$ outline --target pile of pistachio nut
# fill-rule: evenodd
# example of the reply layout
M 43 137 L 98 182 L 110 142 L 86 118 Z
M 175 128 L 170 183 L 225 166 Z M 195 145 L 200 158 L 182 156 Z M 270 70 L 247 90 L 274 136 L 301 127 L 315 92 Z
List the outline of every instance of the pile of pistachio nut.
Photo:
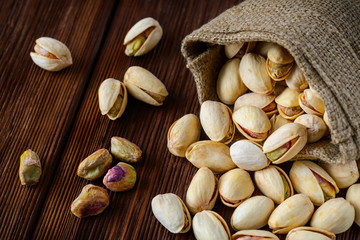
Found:
M 280 164 L 290 160 L 300 152 L 306 144 L 318 141 L 327 134 L 327 117 L 322 99 L 310 86 L 289 52 L 278 44 L 267 42 L 248 42 L 224 47 L 226 55 L 229 59 L 220 70 L 217 81 L 217 93 L 220 101 L 206 101 L 201 105 L 200 118 L 193 114 L 187 114 L 173 123 L 168 131 L 167 144 L 169 151 L 176 156 L 184 157 L 199 169 L 192 179 L 186 193 L 185 203 L 176 195 L 172 193 L 160 194 L 154 197 L 151 204 L 153 213 L 160 223 L 172 233 L 184 233 L 189 231 L 191 226 L 197 240 L 279 239 L 276 234 L 287 234 L 286 240 L 301 239 L 316 240 L 335 239 L 335 235 L 347 231 L 355 221 L 360 226 L 360 183 L 355 184 L 359 178 L 359 163 L 355 161 L 340 165 L 309 161 L 294 161 L 288 174 L 282 169 Z M 212 210 L 219 195 L 222 204 L 235 209 L 230 219 L 231 227 L 235 232 L 232 236 L 226 221 L 217 213 Z M 336 197 L 340 188 L 348 188 L 346 198 Z M 210 140 L 199 140 L 202 128 Z M 254 197 L 255 184 L 263 195 Z M 236 128 L 244 138 L 234 139 Z M 259 229 L 268 225 L 272 232 Z M 253 171 L 253 180 L 248 171 Z

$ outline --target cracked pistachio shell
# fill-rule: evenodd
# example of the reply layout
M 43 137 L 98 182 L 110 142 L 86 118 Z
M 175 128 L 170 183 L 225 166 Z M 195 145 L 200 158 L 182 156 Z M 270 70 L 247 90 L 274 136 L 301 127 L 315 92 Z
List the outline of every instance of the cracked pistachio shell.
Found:
M 270 42 L 260 41 L 262 42 L 257 42 L 255 49 L 255 53 L 259 54 L 265 58 L 267 58 L 268 54 L 268 51 L 272 48 L 273 48 L 274 45 L 276 45 L 276 43 Z
M 300 68 L 295 64 L 295 65 L 290 73 L 285 79 L 287 86 L 293 90 L 302 91 L 308 87 L 309 86 L 307 81 Z
M 346 194 L 346 200 L 351 203 L 355 210 L 355 222 L 359 227 L 360 225 L 360 182 L 349 187 Z
M 266 69 L 270 77 L 276 81 L 280 81 L 286 78 L 289 74 L 294 64 L 294 59 L 288 51 L 284 48 L 277 44 L 273 44 L 269 49 L 267 54 Z
M 302 115 L 301 115 L 295 119 L 294 123 L 298 123 L 304 125 L 307 129 L 307 141 L 308 143 L 312 143 L 316 142 L 322 138 L 325 134 L 327 129 L 326 125 L 322 118 L 312 114 L 304 114 Z
M 38 183 L 41 175 L 42 174 L 41 163 L 39 157 L 35 152 L 30 149 L 27 149 L 20 157 L 19 177 L 22 185 L 34 185 Z
M 79 196 L 72 202 L 71 207 L 71 212 L 76 216 L 80 218 L 95 215 L 102 213 L 106 209 L 109 204 L 109 197 L 107 192 L 104 188 L 90 184 L 89 185 L 84 186 Z
M 170 127 L 167 136 L 167 146 L 170 152 L 176 156 L 185 157 L 185 153 L 187 148 L 192 144 L 199 141 L 201 132 L 201 126 L 199 118 L 193 114 L 187 114 L 182 117 L 173 123 Z
M 278 115 L 273 115 L 270 120 L 271 126 L 271 128 L 269 134 L 270 135 L 274 132 L 279 128 L 284 125 L 290 123 L 292 123 L 292 121 L 288 119 L 282 117 L 281 115 L 277 114 Z
M 234 136 L 235 132 L 235 126 L 232 120 L 232 113 L 229 107 L 228 107 L 222 103 L 215 101 L 211 101 L 209 100 L 202 103 L 200 111 L 200 121 L 203 128 L 208 137 L 213 141 L 227 143 L 231 142 Z
M 277 107 L 280 115 L 285 118 L 288 119 L 292 120 L 296 118 L 301 115 L 304 111 L 302 109 L 299 104 L 299 100 L 300 92 L 297 91 L 290 88 L 286 88 L 280 95 L 275 98 L 275 102 L 277 103 Z
M 120 192 L 129 190 L 133 188 L 136 182 L 136 171 L 131 165 L 121 162 L 110 169 L 109 169 L 103 180 L 103 184 L 110 190 L 116 192 Z
M 254 191 L 254 186 L 252 182 L 251 178 L 248 172 L 242 169 L 237 168 L 229 171 L 222 175 L 219 180 L 219 192 L 220 198 L 224 205 L 231 207 L 236 207 L 241 204 L 244 200 L 250 197 Z
M 254 239 L 255 240 L 279 240 L 279 238 L 274 234 L 270 232 L 263 230 L 241 230 L 232 235 L 232 240 L 250 240 Z
M 229 104 L 229 105 L 234 104 L 235 100 L 241 95 L 245 93 L 247 89 L 240 77 L 239 71 L 240 59 L 235 58 L 228 61 L 224 64 L 219 73 L 217 81 L 217 94 L 222 103 Z
M 233 120 L 238 130 L 247 138 L 255 142 L 260 142 L 265 140 L 271 127 L 271 124 L 267 116 L 264 111 L 257 107 L 253 106 L 243 106 L 233 113 Z
M 256 171 L 264 168 L 268 166 L 270 162 L 262 151 L 262 147 L 259 145 L 247 140 L 240 140 L 231 145 L 230 150 L 230 155 L 232 160 L 236 165 L 238 167 L 245 170 L 250 171 Z
M 236 167 L 236 166 L 231 159 L 229 147 L 223 143 L 216 142 L 208 140 L 200 141 L 194 143 L 190 145 L 186 151 L 185 156 L 195 167 L 199 168 L 203 167 L 207 167 L 215 173 L 222 173 L 227 171 Z
M 114 120 L 121 117 L 121 116 L 125 110 L 127 103 L 128 98 L 127 97 L 127 90 L 124 84 L 118 80 L 112 78 L 108 78 L 102 82 L 98 90 L 99 106 L 102 115 L 106 115 L 112 120 Z
M 256 44 L 256 42 L 239 42 L 241 43 L 237 43 L 226 45 L 224 46 L 225 54 L 229 59 L 230 59 L 236 56 L 236 57 L 240 58 L 244 56 L 246 53 L 250 52 L 255 48 Z
M 260 55 L 253 53 L 248 53 L 241 59 L 239 70 L 241 78 L 246 87 L 252 91 L 256 93 L 263 94 L 267 94 L 265 95 L 271 94 L 274 90 L 274 85 L 275 85 L 271 79 L 268 75 L 266 71 L 266 63 L 265 58 Z
M 294 194 L 292 183 L 286 173 L 280 168 L 276 166 L 271 166 L 259 171 L 255 171 L 254 178 L 257 186 L 264 195 L 270 198 L 277 204 L 279 204 Z
M 270 117 L 277 112 L 276 104 L 274 101 L 276 96 L 274 95 L 265 95 L 254 93 L 246 93 L 238 98 L 235 102 L 234 107 L 234 112 L 243 106 L 247 106 L 249 105 L 257 107 L 261 109 L 265 112 L 268 117 Z
M 255 196 L 246 200 L 239 205 L 235 210 L 231 218 L 231 225 L 233 229 L 237 231 L 241 230 L 252 229 L 258 229 L 263 227 L 266 225 L 271 214 L 274 209 L 274 202 L 270 198 L 263 196 Z
M 112 157 L 108 150 L 106 149 L 100 149 L 95 152 L 83 160 L 79 165 L 77 171 L 77 175 L 90 181 L 94 180 L 102 176 L 109 168 L 112 162 Z
M 326 202 L 317 209 L 314 214 L 311 220 L 310 225 L 312 227 L 320 228 L 336 234 L 342 233 L 348 230 L 352 225 L 354 221 L 355 217 L 355 211 L 353 206 L 347 201 L 343 198 L 334 198 Z
M 287 235 L 285 240 L 335 240 L 336 238 L 335 234 L 322 229 L 310 227 L 299 227 L 291 230 Z
M 207 210 L 198 213 L 194 216 L 193 221 L 193 231 L 197 240 L 230 240 L 231 238 L 230 231 L 225 221 L 220 215 L 215 212 Z
M 189 231 L 191 227 L 191 217 L 189 212 L 187 208 L 181 199 L 177 195 L 170 193 L 166 193 L 164 194 L 160 194 L 154 197 L 151 203 L 152 211 L 157 220 L 168 230 L 173 233 L 185 233 Z
M 204 210 L 210 210 L 214 207 L 218 194 L 218 181 L 212 171 L 206 167 L 201 167 L 194 176 L 190 184 L 186 194 L 186 204 L 189 210 L 193 215 Z
M 278 234 L 284 234 L 288 233 L 292 229 L 301 226 L 305 225 L 310 219 L 314 211 L 314 206 L 308 197 L 304 194 L 297 194 L 290 197 L 283 202 L 275 208 L 270 217 L 268 222 L 269 228 L 273 229 L 273 233 Z
M 158 21 L 150 17 L 141 20 L 134 25 L 129 31 L 125 37 L 124 43 L 127 47 L 124 53 L 128 56 L 140 56 L 145 54 L 152 50 L 158 43 L 162 37 L 163 31 Z
M 359 178 L 359 172 L 358 168 L 357 163 L 356 161 L 349 161 L 348 163 L 342 164 L 334 165 L 336 164 L 323 163 L 323 162 L 320 164 L 329 174 L 335 181 L 338 187 L 342 189 L 350 186 L 356 182 Z
M 135 163 L 139 161 L 142 157 L 142 150 L 135 144 L 131 142 L 124 138 L 118 137 L 112 137 L 111 140 L 111 152 L 113 156 L 119 160 L 121 160 L 130 163 Z
M 314 114 L 322 117 L 325 111 L 325 107 L 323 101 L 319 95 L 315 92 L 309 89 L 305 89 L 303 93 L 302 93 L 298 96 L 298 100 L 299 104 L 304 111 L 309 114 Z
M 290 170 L 289 175 L 295 189 L 298 193 L 302 193 L 307 195 L 314 204 L 314 205 L 319 206 L 329 199 L 334 198 L 336 194 L 339 190 L 335 182 L 327 172 L 322 168 L 318 165 L 313 162 L 309 161 L 295 161 Z
M 59 41 L 55 39 L 47 37 L 42 37 L 36 40 L 36 44 L 34 48 L 35 52 L 30 52 L 30 55 L 35 64 L 44 69 L 50 71 L 59 71 L 73 64 L 71 54 L 69 50 L 66 45 Z
M 327 112 L 325 111 L 323 116 L 323 120 L 328 127 L 330 126 L 330 124 Z
M 164 84 L 155 76 L 151 72 L 141 67 L 137 66 L 129 67 L 124 76 L 124 82 L 129 93 L 135 98 L 146 103 L 156 106 L 159 106 L 163 104 L 163 102 L 168 94 L 167 90 Z
M 265 141 L 263 147 L 263 151 L 271 161 L 275 164 L 279 164 L 290 160 L 300 152 L 307 143 L 307 129 L 303 125 L 296 123 L 289 123 L 284 125 L 279 128 L 268 137 Z M 280 152 L 282 154 L 277 154 Z

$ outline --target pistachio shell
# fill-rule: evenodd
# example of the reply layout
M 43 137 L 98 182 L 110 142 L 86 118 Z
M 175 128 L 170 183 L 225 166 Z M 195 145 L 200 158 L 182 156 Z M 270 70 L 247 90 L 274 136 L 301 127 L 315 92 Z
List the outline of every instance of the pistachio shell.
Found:
M 239 42 L 241 43 L 236 43 L 227 45 L 226 44 L 224 48 L 225 52 L 225 55 L 230 59 L 234 57 L 235 56 L 240 58 L 244 56 L 246 53 L 250 52 L 255 48 L 256 44 L 256 42 Z
M 358 168 L 357 163 L 356 161 L 350 161 L 346 163 L 337 165 L 326 163 L 321 163 L 321 165 L 329 174 L 335 181 L 337 186 L 340 188 L 346 188 L 350 186 L 356 182 L 359 178 L 359 172 Z
M 206 167 L 201 167 L 194 176 L 190 184 L 186 194 L 186 204 L 193 215 L 204 210 L 210 210 L 214 207 L 218 194 L 218 181 L 212 171 Z
M 295 65 L 290 73 L 285 79 L 287 86 L 293 90 L 302 91 L 308 87 L 308 83 L 300 68 L 295 64 Z
M 189 212 L 187 208 L 181 199 L 177 195 L 170 193 L 160 194 L 156 196 L 152 199 L 151 205 L 152 211 L 158 221 L 168 230 L 173 233 L 185 233 L 189 231 L 191 227 L 191 217 Z
M 330 127 L 330 124 L 327 112 L 325 111 L 323 116 L 323 120 L 328 127 Z
M 274 202 L 270 198 L 263 196 L 255 196 L 246 200 L 237 207 L 234 212 L 231 218 L 231 225 L 234 230 L 258 229 L 264 227 L 267 223 L 271 213 L 274 209 Z
M 219 98 L 223 103 L 228 104 L 234 104 L 235 100 L 241 95 L 245 93 L 247 89 L 240 77 L 239 71 L 240 59 L 235 58 L 226 62 L 221 69 L 218 76 L 217 83 L 217 94 Z
M 167 146 L 170 152 L 175 155 L 181 157 L 185 157 L 185 153 L 187 148 L 192 144 L 200 140 L 201 127 L 200 122 L 197 116 L 193 114 L 187 114 L 182 117 L 173 123 L 170 127 L 167 136 Z
M 269 159 L 270 154 L 274 153 L 280 149 L 286 147 L 286 151 L 279 156 L 275 159 L 273 159 L 272 163 L 277 164 L 285 162 L 291 160 L 298 153 L 302 150 L 305 145 L 307 141 L 307 130 L 303 125 L 295 123 L 289 123 L 282 126 L 274 132 L 268 137 L 264 143 L 263 147 L 263 151 Z
M 129 93 L 135 98 L 146 103 L 156 106 L 162 105 L 168 93 L 164 84 L 155 76 L 147 70 L 141 67 L 135 66 L 131 66 L 133 67 L 129 67 L 124 76 L 124 82 Z
M 266 196 L 272 199 L 275 203 L 279 204 L 294 194 L 294 192 L 291 181 L 285 172 L 280 168 L 272 165 L 264 169 L 255 172 L 254 177 L 256 184 L 262 193 Z
M 271 127 L 270 121 L 264 111 L 254 106 L 243 106 L 233 113 L 233 120 L 238 130 L 247 138 L 253 141 L 257 142 L 261 142 L 266 138 Z M 258 134 L 262 134 L 258 137 L 254 137 L 248 134 L 244 129 L 253 133 Z
M 232 161 L 230 155 L 230 151 L 228 146 L 222 143 L 207 140 L 201 141 L 194 143 L 188 147 L 185 154 L 186 158 L 196 167 L 200 168 L 203 167 L 207 167 L 215 173 L 222 173 L 236 167 Z
M 268 54 L 268 51 L 272 48 L 273 48 L 274 45 L 276 45 L 276 43 L 270 42 L 257 42 L 256 48 L 255 49 L 255 53 L 259 54 L 265 58 L 267 58 Z
M 275 209 L 272 213 L 269 219 L 268 224 L 271 229 L 273 229 L 273 233 L 280 234 L 284 234 L 288 233 L 292 229 L 301 226 L 305 225 L 310 219 L 314 211 L 314 206 L 310 200 L 306 195 L 302 194 L 297 194 L 287 199 L 278 206 Z
M 257 107 L 261 109 L 265 112 L 268 117 L 270 117 L 277 112 L 276 104 L 274 101 L 276 96 L 274 95 L 265 95 L 254 93 L 248 93 L 241 96 L 235 101 L 234 108 L 234 112 L 243 106 L 248 106 L 248 105 Z M 269 105 L 272 104 L 272 106 Z
M 163 32 L 163 31 L 158 21 L 150 17 L 141 20 L 134 25 L 129 31 L 125 37 L 124 41 L 124 45 L 127 45 L 137 37 L 142 34 L 148 29 L 153 28 L 150 33 L 146 38 L 146 39 L 138 50 L 134 53 L 132 55 L 136 56 L 140 56 L 145 54 L 154 48 L 160 40 L 162 36 Z M 130 55 L 126 54 L 131 57 L 131 53 Z
M 266 65 L 266 69 L 269 75 L 272 79 L 276 81 L 280 81 L 284 79 L 289 75 L 294 64 L 294 60 L 290 53 L 284 48 L 278 45 L 279 44 L 273 44 L 268 51 Z
M 269 49 L 267 55 L 268 59 L 273 62 L 275 63 L 282 64 L 286 64 L 290 63 L 294 61 L 294 59 L 290 53 L 283 47 L 277 44 L 272 44 Z
M 300 107 L 298 97 L 299 99 L 300 94 L 298 91 L 288 88 L 286 88 L 279 96 L 275 98 L 275 102 L 279 105 L 277 105 L 279 113 L 281 116 L 287 119 L 294 119 L 299 116 L 304 112 Z
M 305 89 L 303 93 L 298 96 L 298 100 L 301 107 L 306 113 L 310 114 L 314 114 L 322 117 L 325 111 L 325 107 L 323 102 L 320 96 L 316 93 L 309 89 Z
M 292 123 L 292 121 L 288 119 L 284 118 L 280 115 L 279 114 L 277 115 L 273 115 L 271 119 L 270 118 L 271 128 L 269 134 L 270 135 L 279 128 L 284 125 L 288 123 Z
M 193 221 L 193 231 L 197 240 L 230 240 L 231 238 L 230 231 L 225 221 L 220 215 L 215 212 L 206 210 L 203 211 L 198 213 L 194 216 Z
M 346 200 L 349 201 L 354 208 L 355 210 L 355 222 L 359 227 L 360 225 L 360 200 L 359 202 L 360 196 L 360 182 L 349 187 L 346 194 Z
M 311 220 L 310 225 L 312 227 L 320 228 L 334 233 L 339 234 L 346 231 L 350 228 L 354 221 L 355 217 L 355 211 L 353 206 L 347 201 L 343 198 L 334 198 L 336 199 L 331 199 L 319 207 L 315 212 Z
M 240 168 L 249 171 L 254 171 L 262 169 L 268 166 L 270 162 L 268 160 L 265 155 L 262 151 L 261 146 L 259 146 L 250 141 L 246 140 L 240 140 L 231 145 L 230 150 L 230 155 L 232 159 L 233 162 Z
M 307 141 L 308 143 L 312 143 L 316 142 L 322 138 L 325 135 L 327 128 L 324 121 L 319 117 L 315 115 L 309 114 L 304 114 L 296 118 L 294 122 L 297 123 L 304 125 L 307 129 Z
M 310 227 L 299 227 L 291 230 L 287 235 L 285 240 L 335 240 L 336 238 L 335 234 L 322 229 Z
M 246 87 L 252 91 L 256 93 L 263 94 L 271 94 L 274 90 L 274 85 L 271 79 L 268 75 L 266 71 L 266 63 L 264 58 L 260 55 L 253 53 L 248 53 L 241 59 L 239 70 L 241 78 Z
M 263 230 L 241 230 L 243 231 L 239 231 L 232 235 L 232 240 L 251 240 L 252 238 L 249 239 L 248 237 L 253 237 L 258 240 L 279 240 L 279 238 L 274 234 L 270 232 Z
M 241 169 L 237 168 L 227 172 L 220 177 L 219 182 L 219 190 L 220 198 L 224 205 L 231 207 L 235 207 L 239 205 L 242 201 L 250 197 L 254 190 L 254 186 L 251 179 L 249 173 Z
M 290 170 L 289 175 L 295 189 L 298 193 L 302 193 L 307 195 L 314 204 L 314 205 L 319 206 L 323 204 L 328 198 L 334 198 L 335 194 L 339 192 L 339 190 L 335 182 L 326 171 L 316 164 L 310 161 L 296 161 Z M 325 198 L 325 194 L 327 195 Z

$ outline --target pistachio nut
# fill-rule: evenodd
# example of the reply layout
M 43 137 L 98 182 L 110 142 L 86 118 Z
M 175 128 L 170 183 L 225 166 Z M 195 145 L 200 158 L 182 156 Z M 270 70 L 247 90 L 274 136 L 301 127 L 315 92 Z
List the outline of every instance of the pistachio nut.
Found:
M 307 142 L 307 129 L 303 125 L 296 123 L 289 123 L 284 125 L 279 128 L 268 137 L 264 143 L 263 147 L 263 151 L 271 162 L 275 164 L 279 164 L 290 160 L 303 149 Z
M 191 217 L 189 212 L 187 208 L 181 199 L 177 195 L 170 193 L 160 194 L 154 197 L 151 203 L 152 211 L 157 220 L 168 230 L 173 233 L 185 233 L 189 231 L 191 227 Z
M 71 212 L 76 216 L 80 218 L 95 215 L 102 213 L 106 209 L 109 204 L 109 197 L 107 192 L 104 188 L 90 184 L 86 184 L 88 185 L 84 186 L 79 196 L 72 202 L 71 207 Z
M 353 206 L 347 201 L 343 198 L 334 198 L 326 202 L 317 209 L 314 214 L 311 220 L 310 225 L 312 227 L 320 228 L 336 234 L 342 233 L 346 231 L 350 228 L 354 221 L 355 217 L 355 210 Z
M 335 182 L 327 172 L 318 165 L 313 162 L 309 161 L 295 161 L 290 170 L 289 175 L 295 189 L 298 193 L 302 193 L 307 195 L 314 204 L 314 205 L 319 206 L 329 199 L 334 198 L 336 194 L 339 190 Z
M 237 168 L 229 171 L 222 175 L 219 180 L 219 190 L 220 198 L 224 205 L 231 207 L 236 207 L 242 203 L 246 199 L 250 197 L 254 191 L 254 186 L 252 182 L 251 178 L 248 172 L 242 169 Z
M 282 115 L 276 114 L 278 115 L 273 115 L 270 120 L 271 126 L 271 128 L 269 134 L 270 135 L 279 128 L 284 125 L 288 123 L 292 123 L 292 121 L 281 116 Z
M 293 186 L 289 178 L 285 172 L 280 168 L 276 166 L 271 166 L 259 171 L 255 171 L 254 178 L 257 186 L 264 195 L 270 198 L 277 204 L 279 204 L 294 194 Z
M 200 121 L 202 126 L 204 130 L 207 135 L 211 140 L 219 142 L 228 143 L 233 139 L 235 132 L 235 126 L 232 120 L 232 114 L 231 110 L 227 106 L 222 103 L 208 100 L 202 103 L 200 111 Z
M 39 157 L 35 152 L 30 149 L 27 149 L 20 157 L 19 177 L 22 185 L 33 185 L 38 183 L 41 175 L 42 174 L 41 163 Z
M 30 56 L 35 64 L 44 69 L 50 71 L 59 71 L 73 64 L 71 54 L 69 50 L 66 45 L 59 41 L 55 39 L 47 37 L 42 37 L 36 40 L 34 50 L 36 52 L 30 52 Z
M 303 114 L 296 118 L 294 122 L 303 125 L 307 128 L 307 141 L 308 143 L 312 143 L 316 142 L 322 138 L 325 134 L 327 129 L 326 125 L 322 118 L 318 116 L 311 114 Z
M 323 120 L 328 127 L 330 127 L 330 124 L 327 112 L 325 111 L 323 116 Z
M 262 151 L 262 147 L 259 145 L 247 140 L 240 140 L 231 145 L 230 150 L 230 155 L 232 160 L 236 165 L 238 167 L 245 170 L 250 171 L 256 171 L 264 168 L 268 166 L 270 162 Z
M 197 240 L 230 240 L 231 238 L 230 231 L 225 221 L 220 215 L 215 212 L 207 210 L 198 213 L 194 216 L 193 221 L 193 231 Z
M 349 161 L 344 164 L 340 164 L 338 165 L 326 163 L 325 162 L 321 163 L 321 165 L 329 174 L 335 181 L 337 186 L 342 189 L 343 188 L 347 188 L 355 183 L 359 178 L 359 170 L 356 161 Z
M 307 81 L 300 68 L 295 64 L 295 65 L 288 76 L 285 79 L 287 86 L 293 90 L 302 91 L 305 89 L 309 86 Z
M 331 232 L 322 229 L 310 227 L 299 227 L 291 230 L 287 235 L 285 240 L 335 240 L 336 238 L 335 234 Z
M 112 162 L 112 157 L 108 150 L 106 149 L 100 149 L 95 152 L 83 160 L 79 165 L 77 171 L 77 175 L 90 181 L 94 180 L 102 176 L 109 168 Z
M 222 173 L 227 171 L 236 167 L 236 166 L 231 159 L 230 155 L 230 151 L 228 146 L 222 143 L 212 141 L 208 140 L 200 141 L 194 143 L 190 145 L 186 151 L 185 156 L 195 167 L 199 168 L 203 167 L 207 167 L 215 173 Z
M 125 110 L 127 103 L 127 90 L 124 84 L 118 80 L 112 78 L 108 78 L 102 82 L 98 91 L 99 105 L 102 116 L 106 114 L 111 120 L 114 120 L 121 117 L 121 116 Z
M 239 42 L 241 43 L 237 43 L 226 45 L 224 46 L 225 54 L 229 59 L 230 59 L 236 56 L 236 57 L 240 58 L 244 56 L 246 54 L 250 52 L 255 48 L 256 44 L 256 42 Z
M 279 238 L 274 234 L 270 232 L 263 230 L 241 230 L 232 235 L 232 240 L 279 240 Z
M 263 227 L 266 225 L 271 214 L 274 209 L 274 202 L 270 198 L 263 196 L 255 196 L 246 200 L 237 207 L 233 213 L 231 220 L 231 225 L 233 229 L 237 231 L 241 230 L 252 229 L 258 229 Z
M 239 71 L 240 59 L 235 58 L 227 61 L 220 70 L 217 81 L 217 94 L 219 98 L 223 103 L 228 104 L 234 104 L 235 100 L 241 95 L 245 93 L 247 89 L 240 77 Z
M 239 73 L 240 71 L 240 76 L 243 82 L 247 88 L 256 93 L 263 94 L 267 94 L 265 95 L 271 94 L 274 90 L 275 83 L 270 78 L 266 71 L 266 62 L 264 58 L 260 55 L 253 53 L 246 53 L 240 62 Z
M 126 45 L 125 54 L 128 56 L 139 56 L 143 55 L 147 53 L 151 50 L 157 45 L 161 38 L 163 33 L 162 27 L 160 26 L 159 22 L 152 18 L 148 17 L 141 20 L 134 25 L 129 31 L 126 35 L 124 41 L 124 45 Z
M 136 182 L 136 171 L 131 165 L 124 163 L 121 162 L 116 165 L 113 168 L 109 169 L 107 173 L 103 179 L 103 183 L 109 190 L 117 192 L 120 192 L 129 190 L 133 188 Z
M 271 129 L 271 124 L 267 116 L 264 111 L 257 107 L 253 106 L 243 106 L 233 113 L 233 120 L 238 130 L 247 138 L 255 142 L 260 142 L 266 139 L 268 135 L 268 131 Z
M 349 187 L 346 194 L 346 200 L 351 203 L 355 210 L 355 222 L 359 227 L 360 225 L 360 200 L 359 202 L 360 196 L 360 182 Z
M 257 107 L 261 109 L 265 112 L 268 117 L 270 117 L 277 112 L 277 109 L 275 101 L 274 101 L 276 96 L 274 95 L 265 95 L 254 93 L 246 93 L 238 98 L 235 102 L 234 107 L 234 112 L 240 108 L 240 107 L 249 105 Z
M 268 54 L 268 51 L 272 48 L 273 48 L 274 44 L 275 45 L 277 44 L 272 42 L 258 41 L 260 42 L 257 42 L 254 52 L 258 54 L 259 54 L 265 58 L 267 58 Z
M 292 229 L 301 226 L 305 225 L 310 219 L 314 211 L 314 205 L 306 195 L 302 194 L 297 194 L 290 197 L 280 204 L 275 209 L 270 216 L 268 223 L 269 227 L 273 229 L 273 233 L 278 234 L 284 234 L 288 233 Z
M 322 117 L 325 111 L 325 107 L 323 101 L 319 95 L 315 92 L 309 89 L 305 89 L 303 93 L 301 93 L 298 97 L 299 104 L 304 111 L 309 114 L 314 114 Z
M 199 141 L 201 132 L 201 125 L 199 119 L 196 115 L 192 114 L 187 114 L 182 117 L 173 123 L 170 127 L 167 136 L 167 146 L 170 152 L 176 156 L 185 157 L 185 153 L 187 148 L 192 144 Z
M 194 176 L 190 184 L 186 194 L 186 204 L 189 210 L 193 215 L 204 210 L 210 210 L 214 207 L 218 194 L 218 180 L 210 169 L 206 167 L 201 167 Z
M 288 51 L 284 48 L 277 44 L 273 44 L 269 49 L 267 55 L 266 65 L 266 69 L 269 75 L 272 79 L 276 81 L 280 81 L 286 78 L 289 74 L 294 64 L 294 59 Z
M 286 88 L 280 95 L 275 98 L 275 102 L 277 103 L 277 107 L 280 115 L 285 118 L 288 119 L 292 120 L 296 118 L 302 114 L 304 112 L 302 108 L 300 107 L 298 99 L 300 95 L 301 94 L 297 91 L 289 88 Z
M 168 94 L 167 90 L 164 84 L 155 76 L 151 72 L 141 67 L 137 66 L 129 67 L 124 76 L 124 82 L 129 93 L 135 98 L 146 103 L 156 106 L 162 105 L 165 99 Z
M 116 136 L 111 138 L 111 152 L 113 156 L 119 160 L 121 160 L 130 163 L 135 163 L 139 161 L 142 157 L 142 150 L 135 144 L 131 142 L 124 138 L 118 137 L 117 138 Z

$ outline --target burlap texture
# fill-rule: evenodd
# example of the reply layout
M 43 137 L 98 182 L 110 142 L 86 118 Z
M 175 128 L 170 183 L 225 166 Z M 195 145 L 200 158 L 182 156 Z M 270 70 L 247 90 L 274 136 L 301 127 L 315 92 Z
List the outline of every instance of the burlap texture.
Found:
M 226 60 L 224 53 L 223 45 L 245 41 L 270 41 L 275 42 L 287 48 L 294 57 L 309 83 L 323 98 L 329 118 L 331 138 L 307 146 L 297 155 L 296 159 L 318 159 L 332 163 L 341 163 L 359 159 L 360 131 L 360 1 L 356 0 L 340 1 L 301 0 L 297 1 L 279 0 L 248 0 L 228 10 L 190 34 L 182 42 L 182 52 L 187 62 L 187 66 L 193 74 L 196 84 L 200 103 L 206 100 L 217 100 L 216 87 L 216 81 L 219 70 Z

